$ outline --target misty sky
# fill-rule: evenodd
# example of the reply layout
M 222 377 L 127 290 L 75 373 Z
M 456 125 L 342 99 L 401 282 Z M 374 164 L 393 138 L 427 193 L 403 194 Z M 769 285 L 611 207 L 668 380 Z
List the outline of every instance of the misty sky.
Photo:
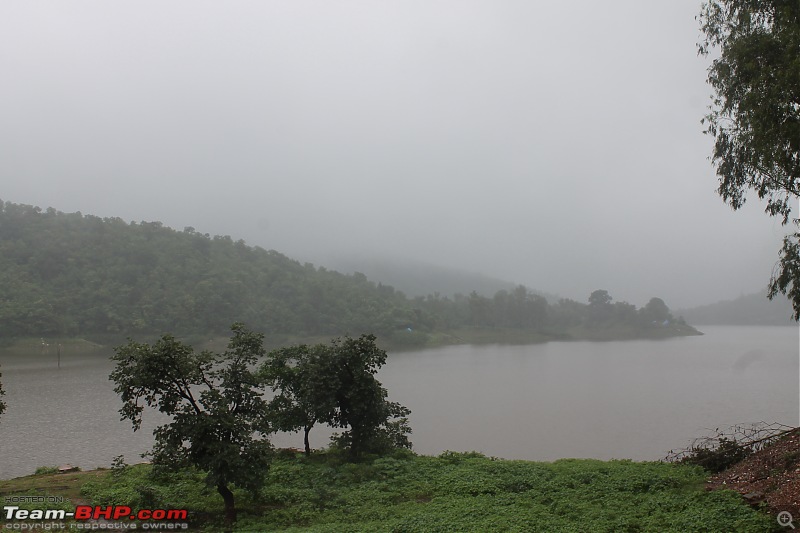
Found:
M 755 198 L 735 213 L 715 193 L 717 182 L 708 157 L 713 143 L 700 126 L 711 92 L 705 81 L 708 61 L 697 56 L 699 0 L 542 2 L 490 0 L 306 1 L 3 1 L 0 8 L 0 199 L 133 221 L 158 220 L 179 230 L 189 225 L 204 233 L 224 234 L 316 264 L 333 253 L 390 255 L 476 271 L 584 301 L 592 289 L 605 288 L 617 299 L 640 305 L 658 295 L 674 308 L 728 299 L 766 286 L 785 230 Z

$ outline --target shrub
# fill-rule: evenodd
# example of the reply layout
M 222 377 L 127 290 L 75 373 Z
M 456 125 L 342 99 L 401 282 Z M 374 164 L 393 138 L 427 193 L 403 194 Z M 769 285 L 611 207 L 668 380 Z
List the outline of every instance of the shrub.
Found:
M 693 446 L 683 458 L 679 462 L 683 464 L 697 465 L 712 473 L 718 473 L 743 460 L 750 456 L 753 452 L 752 448 L 746 445 L 741 444 L 734 438 L 719 437 L 716 447 L 708 445 L 700 446 Z

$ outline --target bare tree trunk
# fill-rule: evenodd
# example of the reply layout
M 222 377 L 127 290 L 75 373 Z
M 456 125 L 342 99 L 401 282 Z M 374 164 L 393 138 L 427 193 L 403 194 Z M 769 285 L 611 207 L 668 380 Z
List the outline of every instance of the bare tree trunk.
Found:
M 306 426 L 304 428 L 304 437 L 305 453 L 306 457 L 310 456 L 311 452 L 310 444 L 309 439 L 309 433 L 312 428 L 311 424 Z
M 225 519 L 226 525 L 231 526 L 237 519 L 233 493 L 230 490 L 225 483 L 219 482 L 217 485 L 217 490 L 224 500 L 225 508 Z

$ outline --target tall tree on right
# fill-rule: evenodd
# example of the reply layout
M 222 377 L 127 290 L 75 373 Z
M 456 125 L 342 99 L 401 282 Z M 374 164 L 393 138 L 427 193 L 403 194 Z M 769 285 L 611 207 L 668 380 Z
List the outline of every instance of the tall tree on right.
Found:
M 699 19 L 704 38 L 698 45 L 699 54 L 707 56 L 716 48 L 719 52 L 708 70 L 708 82 L 714 90 L 710 110 L 703 121 L 707 126 L 705 132 L 715 138 L 712 160 L 719 178 L 718 194 L 734 209 L 739 209 L 745 202 L 747 193 L 752 190 L 766 203 L 765 213 L 782 218 L 782 224 L 800 225 L 797 218 L 791 217 L 793 199 L 800 197 L 800 0 L 713 0 L 703 4 Z M 793 304 L 795 321 L 800 319 L 800 231 L 796 230 L 785 238 L 769 287 L 770 299 L 780 292 L 788 295 Z

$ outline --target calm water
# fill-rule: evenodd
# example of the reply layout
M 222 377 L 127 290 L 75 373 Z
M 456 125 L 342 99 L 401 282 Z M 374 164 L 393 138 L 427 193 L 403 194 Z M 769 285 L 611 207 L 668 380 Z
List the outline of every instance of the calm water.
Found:
M 705 327 L 706 336 L 653 341 L 551 343 L 531 346 L 456 346 L 410 353 L 393 353 L 379 377 L 390 392 L 390 398 L 411 408 L 414 450 L 431 455 L 446 450 L 476 450 L 498 457 L 538 460 L 550 460 L 565 457 L 660 459 L 672 448 L 686 447 L 693 438 L 713 428 L 762 421 L 797 425 L 800 418 L 800 341 L 796 327 Z M 0 479 L 29 474 L 38 466 L 68 463 L 86 468 L 109 465 L 114 457 L 121 454 L 131 463 L 152 444 L 151 429 L 161 420 L 151 415 L 142 430 L 133 434 L 128 423 L 119 421 L 120 402 L 107 378 L 113 366 L 105 356 L 63 356 L 61 369 L 56 368 L 54 355 L 42 358 L 38 352 L 27 358 L 0 354 L 8 410 L 0 419 Z M 303 446 L 301 437 L 281 434 L 272 440 L 279 446 Z M 329 432 L 317 427 L 311 434 L 313 446 L 325 446 Z

